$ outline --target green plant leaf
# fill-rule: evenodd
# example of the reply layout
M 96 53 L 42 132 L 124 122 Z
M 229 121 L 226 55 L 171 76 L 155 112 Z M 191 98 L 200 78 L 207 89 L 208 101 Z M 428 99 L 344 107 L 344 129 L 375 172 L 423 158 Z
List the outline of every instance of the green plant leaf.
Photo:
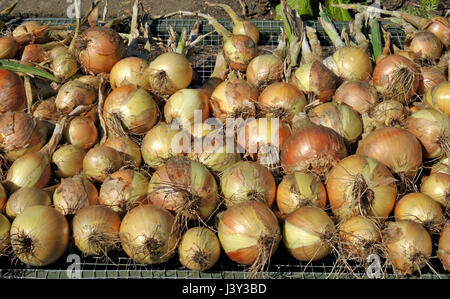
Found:
M 299 15 L 308 15 L 312 16 L 313 14 L 312 8 L 311 5 L 310 0 L 286 0 L 286 3 L 293 9 L 297 9 Z M 277 11 L 276 19 L 279 20 L 281 19 L 280 15 L 281 9 L 281 4 L 276 5 L 276 13 Z
M 350 0 L 326 0 L 326 5 L 325 10 L 328 16 L 334 21 L 351 21 L 352 19 L 350 14 L 347 10 L 339 8 L 334 7 L 330 4 L 346 4 L 350 3 Z

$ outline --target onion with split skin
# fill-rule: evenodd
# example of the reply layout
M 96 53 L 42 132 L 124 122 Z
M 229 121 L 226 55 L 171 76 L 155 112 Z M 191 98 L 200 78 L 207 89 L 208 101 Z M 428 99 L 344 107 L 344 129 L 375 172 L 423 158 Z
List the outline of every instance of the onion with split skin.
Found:
M 44 191 L 44 190 L 32 187 L 25 187 L 19 189 L 11 194 L 6 205 L 5 213 L 10 219 L 14 219 L 16 217 L 29 207 L 37 205 L 52 206 L 52 199 L 47 192 Z
M 0 214 L 0 257 L 6 255 L 7 255 L 7 253 L 10 248 L 10 232 L 11 224 L 6 216 L 2 214 Z
M 112 68 L 110 72 L 110 84 L 112 89 L 131 84 L 135 85 L 139 87 L 146 88 L 148 83 L 146 77 L 143 75 L 148 66 L 147 61 L 141 58 L 137 57 L 126 57 L 117 62 Z
M 430 175 L 423 178 L 420 187 L 420 191 L 425 194 L 429 196 L 441 205 L 447 213 L 450 213 L 450 174 L 437 172 L 438 173 L 431 173 Z
M 74 176 L 80 173 L 83 169 L 83 160 L 87 152 L 81 148 L 77 147 L 73 145 L 64 145 L 56 150 L 52 156 L 52 163 L 57 167 L 54 171 L 55 175 L 61 178 L 65 178 Z
M 361 49 L 357 47 L 342 47 L 337 49 L 333 55 L 329 57 L 324 60 L 324 65 L 331 70 L 332 70 L 335 75 L 345 80 L 362 80 L 367 82 L 371 79 L 372 71 L 373 71 L 372 62 L 369 57 L 368 54 Z
M 59 90 L 55 100 L 55 104 L 58 110 L 59 111 L 65 114 L 69 114 L 71 112 L 77 107 L 81 105 L 85 105 L 85 106 L 93 104 L 97 97 L 97 93 L 94 87 L 78 80 L 72 80 L 63 84 Z
M 307 103 L 306 95 L 292 84 L 283 82 L 276 82 L 267 86 L 261 93 L 258 99 L 258 108 L 265 116 L 285 118 L 288 120 L 295 114 L 303 111 Z
M 26 101 L 25 90 L 23 82 L 21 78 L 15 72 L 8 70 L 4 69 L 0 69 L 0 114 L 9 111 L 19 111 L 25 108 Z
M 361 80 L 347 80 L 339 86 L 334 95 L 333 100 L 337 103 L 341 104 L 345 104 L 349 106 L 354 110 L 360 114 L 363 114 L 378 103 L 378 94 L 375 88 L 365 81 Z
M 263 54 L 257 56 L 250 61 L 247 67 L 246 72 L 246 78 L 248 82 L 258 89 L 263 88 L 273 83 L 282 81 L 283 77 L 283 62 L 278 56 L 271 54 Z
M 440 235 L 437 254 L 445 270 L 450 271 L 450 222 L 446 222 L 448 223 L 442 231 Z
M 137 263 L 148 264 L 158 264 L 166 262 L 173 256 L 177 242 L 177 238 L 172 233 L 172 227 L 175 220 L 174 216 L 168 211 L 153 205 L 140 205 L 127 213 L 123 219 L 120 226 L 120 236 L 122 247 L 127 255 Z
M 88 150 L 83 160 L 83 169 L 84 173 L 88 179 L 93 181 L 100 182 L 104 181 L 108 175 L 120 169 L 123 165 L 123 160 L 119 152 L 114 149 L 104 145 L 98 145 Z
M 424 102 L 430 107 L 440 111 L 450 117 L 450 81 L 445 81 L 440 83 L 429 88 L 423 98 L 423 102 Z

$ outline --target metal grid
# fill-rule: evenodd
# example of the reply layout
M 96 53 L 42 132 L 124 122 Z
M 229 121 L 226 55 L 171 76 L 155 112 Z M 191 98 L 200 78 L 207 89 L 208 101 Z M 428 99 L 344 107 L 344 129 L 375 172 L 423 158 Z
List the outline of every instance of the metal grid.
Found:
M 139 278 L 166 278 L 171 279 L 187 278 L 210 279 L 218 278 L 223 279 L 232 279 L 247 278 L 246 268 L 229 260 L 223 252 L 219 261 L 212 269 L 206 272 L 191 271 L 183 268 L 176 255 L 163 265 L 144 265 L 136 264 L 122 252 L 114 252 L 108 259 L 96 257 L 83 257 L 77 249 L 72 246 L 70 250 L 54 264 L 44 267 L 30 267 L 18 262 L 14 264 L 4 258 L 0 260 L 0 278 L 66 279 L 70 278 L 70 273 L 79 273 L 81 279 L 101 279 L 118 278 L 122 279 Z M 279 248 L 271 260 L 271 265 L 266 276 L 272 278 L 311 278 L 315 279 L 332 278 L 367 278 L 364 269 L 357 269 L 352 273 L 337 270 L 334 266 L 334 259 L 330 257 L 308 264 L 300 262 L 291 257 L 281 243 Z M 202 45 L 204 49 L 211 48 L 211 54 L 200 55 L 199 67 L 194 68 L 199 78 L 195 84 L 199 84 L 210 76 L 213 70 L 215 55 L 221 44 L 221 37 L 216 32 L 203 40 Z M 260 31 L 260 41 L 258 45 L 261 52 L 273 50 L 276 46 L 282 23 L 279 21 L 257 20 L 253 21 Z M 169 24 L 178 34 L 185 28 L 190 31 L 196 21 L 192 19 L 169 19 L 167 20 L 155 20 L 150 23 L 151 34 L 166 42 L 168 37 L 167 28 Z M 318 22 L 306 21 L 306 25 L 315 28 L 322 47 L 332 47 L 324 31 Z M 53 25 L 74 24 L 74 19 L 62 18 L 33 18 L 28 20 L 36 20 L 44 23 L 49 22 Z M 389 28 L 392 40 L 398 47 L 402 47 L 403 32 L 397 25 Z M 437 277 L 431 271 L 425 270 L 420 277 L 429 279 Z M 213 31 L 211 25 L 203 24 L 200 29 L 201 34 Z M 336 22 L 336 27 L 340 31 L 345 27 L 348 33 L 348 24 L 344 22 Z M 67 259 L 69 255 L 74 253 L 81 257 L 78 263 Z M 227 29 L 232 30 L 232 23 L 228 21 L 220 21 Z M 10 25 L 19 24 L 24 20 L 14 19 L 8 21 Z M 385 273 L 385 278 L 395 278 L 394 273 Z M 67 272 L 69 266 L 80 271 L 76 272 Z M 450 278 L 450 274 L 441 274 L 440 278 Z M 444 273 L 437 261 L 438 272 Z

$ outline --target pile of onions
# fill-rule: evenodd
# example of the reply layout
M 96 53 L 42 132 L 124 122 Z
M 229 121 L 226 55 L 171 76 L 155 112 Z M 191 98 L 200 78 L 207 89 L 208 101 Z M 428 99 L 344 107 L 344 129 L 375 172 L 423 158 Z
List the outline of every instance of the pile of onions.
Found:
M 255 201 L 264 203 L 269 207 L 271 207 L 275 199 L 276 191 L 276 184 L 273 176 L 267 168 L 255 162 L 247 161 L 241 161 L 234 164 L 223 172 L 220 179 L 220 183 L 222 194 L 225 200 L 225 204 L 228 208 L 244 201 Z
M 87 150 L 94 146 L 97 142 L 98 138 L 98 131 L 96 125 L 94 121 L 91 117 L 87 116 L 75 116 L 69 120 L 65 128 L 63 137 L 65 141 L 77 147 L 82 149 Z
M 423 146 L 424 148 L 424 158 L 437 158 L 444 154 L 450 155 L 450 119 L 445 114 L 433 109 L 421 109 L 408 117 L 405 124 L 405 128 L 417 137 Z
M 164 107 L 164 116 L 167 123 L 177 122 L 182 126 L 194 124 L 194 121 L 200 121 L 202 122 L 208 118 L 210 110 L 209 103 L 209 99 L 210 95 L 208 91 L 204 89 L 181 89 L 172 94 L 167 101 Z
M 11 194 L 7 202 L 5 212 L 7 216 L 11 219 L 13 219 L 23 212 L 27 208 L 31 206 L 39 205 L 52 206 L 52 200 L 48 193 L 44 190 L 32 187 L 25 187 L 18 190 Z
M 419 86 L 420 78 L 418 66 L 412 61 L 402 56 L 394 54 L 390 54 L 380 60 L 376 65 L 373 72 L 373 84 L 379 93 L 386 99 L 396 100 L 406 104 L 416 92 Z
M 331 253 L 334 241 L 336 237 L 336 228 L 331 218 L 321 209 L 317 207 L 309 207 L 307 206 L 296 209 L 285 218 L 283 229 L 283 239 L 285 247 L 289 250 L 290 254 L 297 260 L 309 262 L 322 259 Z
M 283 82 L 277 82 L 269 85 L 262 91 L 258 99 L 258 108 L 264 115 L 272 117 L 285 117 L 289 119 L 292 115 L 303 111 L 307 104 L 307 100 L 304 94 L 297 87 L 292 84 Z
M 308 112 L 309 119 L 315 124 L 324 126 L 334 130 L 346 140 L 351 143 L 356 142 L 363 132 L 363 124 L 360 115 L 350 107 L 346 105 L 333 102 L 329 102 L 318 105 Z
M 64 253 L 68 247 L 69 239 L 69 225 L 65 217 L 54 208 L 48 206 L 37 205 L 28 208 L 14 219 L 11 226 L 10 237 L 12 249 L 15 256 L 24 263 L 31 266 L 44 266 L 52 263 L 58 260 Z
M 66 80 L 70 78 L 77 73 L 78 69 L 78 63 L 76 58 L 70 50 L 69 48 L 62 46 L 57 46 L 48 51 L 48 55 L 51 60 L 51 68 L 54 75 L 58 78 L 62 80 Z
M 83 67 L 90 73 L 96 74 L 103 73 L 109 73 L 114 65 L 116 63 L 125 55 L 125 48 L 122 39 L 118 33 L 111 28 L 103 27 L 92 27 L 85 30 L 78 39 L 75 45 L 79 59 Z
M 153 205 L 140 205 L 127 213 L 123 219 L 120 226 L 120 236 L 122 247 L 128 256 L 133 259 L 136 263 L 153 264 L 159 264 L 167 261 L 173 256 L 175 248 L 178 239 L 171 233 L 173 224 L 175 220 L 174 216 L 168 211 Z
M 278 208 L 282 215 L 286 215 L 303 206 L 316 206 L 324 210 L 327 202 L 327 192 L 321 180 L 312 174 L 303 172 L 296 172 L 284 176 L 277 189 L 276 202 Z
M 340 88 L 337 89 L 333 99 L 336 103 L 345 104 L 349 106 L 354 110 L 361 114 L 368 112 L 371 107 L 375 106 L 378 102 L 378 94 L 375 88 L 365 81 L 361 80 L 347 80 L 338 87 Z
M 437 36 L 431 32 L 427 31 L 416 31 L 412 37 L 408 39 L 404 42 L 405 46 L 405 49 L 417 54 L 421 60 L 429 60 L 433 61 L 437 59 L 441 56 L 441 51 L 442 53 L 443 46 L 441 42 Z
M 450 81 L 445 81 L 440 83 L 429 88 L 422 100 L 430 107 L 440 111 L 450 117 L 450 97 L 448 96 L 450 93 Z
M 85 255 L 107 255 L 107 252 L 118 247 L 120 242 L 120 237 L 119 233 L 121 220 L 118 214 L 105 206 L 97 205 L 84 207 L 77 212 L 72 221 L 73 238 L 78 249 Z
M 7 36 L 4 36 L 0 37 L 0 59 L 11 59 L 15 57 L 20 48 L 20 44 L 17 42 L 15 38 Z
M 97 93 L 94 87 L 90 85 L 79 80 L 72 80 L 65 83 L 59 90 L 55 100 L 55 104 L 58 110 L 64 114 L 68 114 L 71 112 L 77 107 L 81 105 L 92 105 L 97 98 Z
M 318 60 L 305 64 L 301 65 L 292 75 L 289 81 L 302 91 L 308 94 L 312 94 L 318 99 L 322 102 L 330 101 L 336 90 L 337 86 L 338 80 L 337 76 Z
M 53 203 L 55 208 L 64 215 L 72 215 L 77 213 L 81 209 L 87 206 L 92 205 L 96 205 L 98 202 L 98 192 L 95 186 L 87 179 L 81 175 L 76 175 L 76 176 L 69 178 L 62 179 L 61 183 L 59 185 L 56 189 L 53 196 Z
M 328 197 L 332 211 L 340 219 L 346 219 L 355 215 L 370 216 L 378 218 L 385 218 L 389 216 L 395 205 L 397 194 L 397 189 L 394 178 L 387 167 L 381 163 L 371 158 L 357 155 L 352 155 L 340 161 L 329 173 L 326 185 Z
M 443 72 L 438 67 L 434 66 L 429 67 L 425 66 L 421 68 L 421 78 L 418 90 L 417 91 L 419 95 L 424 95 L 431 87 L 447 80 L 447 79 Z
M 105 119 L 107 127 L 116 132 L 129 132 L 132 134 L 144 134 L 152 128 L 158 120 L 159 115 L 159 111 L 157 106 L 151 95 L 144 89 L 131 84 L 118 87 L 112 91 L 105 100 L 103 108 L 103 115 Z
M 188 269 L 196 271 L 206 271 L 213 267 L 217 262 L 220 256 L 221 248 L 218 238 L 213 231 L 205 227 L 193 227 L 186 231 L 183 235 L 178 246 L 178 253 L 181 264 Z
M 401 198 L 396 205 L 394 213 L 396 221 L 405 220 L 415 221 L 421 224 L 431 232 L 435 232 L 440 230 L 444 221 L 444 218 L 440 204 L 424 193 L 414 192 L 416 193 L 409 193 Z
M 153 93 L 163 96 L 170 96 L 176 91 L 185 88 L 187 88 L 192 81 L 193 77 L 193 69 L 188 59 L 182 54 L 174 52 L 167 52 L 162 54 L 152 61 L 147 68 L 144 75 L 147 81 L 148 86 Z
M 99 194 L 99 203 L 108 207 L 123 216 L 128 211 L 140 204 L 144 203 L 146 201 L 148 185 L 148 180 L 144 175 L 139 172 L 127 169 L 115 172 L 108 176 L 101 186 Z
M 183 143 L 184 138 L 181 137 L 186 136 L 190 142 L 190 138 L 186 132 L 186 134 L 180 129 L 173 129 L 170 124 L 164 122 L 160 122 L 147 132 L 142 141 L 141 148 L 142 157 L 145 163 L 151 168 L 155 169 L 163 165 L 166 161 L 172 157 L 183 153 L 183 149 L 186 147 Z
M 224 81 L 217 86 L 213 92 L 210 99 L 210 103 L 213 115 L 224 122 L 226 118 L 230 118 L 243 117 L 243 118 L 255 116 L 256 112 L 255 103 L 258 99 L 258 90 L 246 81 L 245 80 L 236 78 L 237 79 L 228 80 Z
M 246 78 L 248 82 L 258 89 L 264 88 L 266 86 L 272 83 L 282 81 L 284 68 L 283 65 L 283 61 L 277 56 L 270 54 L 265 54 L 254 57 L 250 62 L 247 67 L 246 72 Z
M 64 145 L 56 150 L 52 156 L 52 163 L 57 167 L 54 171 L 55 175 L 61 178 L 65 178 L 74 176 L 80 173 L 83 169 L 83 160 L 86 154 L 86 151 L 78 147 L 71 145 Z
M 125 164 L 131 163 L 130 164 L 136 167 L 140 167 L 142 162 L 141 150 L 138 144 L 137 144 L 129 138 L 127 137 L 115 136 L 111 136 L 105 141 L 104 145 L 114 149 L 121 154 Z
M 0 257 L 7 254 L 8 251 L 10 247 L 10 229 L 11 225 L 8 219 L 5 215 L 1 214 L 0 215 Z
M 430 236 L 426 229 L 420 224 L 416 222 L 404 220 L 405 221 L 388 222 L 385 229 L 382 230 L 383 245 L 385 246 L 387 257 L 396 272 L 402 275 L 411 274 L 415 271 L 418 271 L 428 264 L 428 262 L 432 253 L 432 241 Z
M 21 110 L 25 107 L 26 101 L 25 90 L 24 85 L 21 78 L 15 72 L 4 69 L 0 69 L 0 112 L 3 113 L 9 111 L 17 111 Z
M 437 172 L 438 173 L 433 173 L 426 177 L 424 177 L 421 183 L 420 190 L 423 193 L 429 196 L 441 205 L 446 211 L 450 212 L 450 174 Z
M 438 246 L 439 248 L 437 253 L 440 260 L 445 270 L 450 271 L 450 223 L 447 223 L 447 224 L 441 233 Z
M 123 160 L 119 152 L 112 148 L 104 145 L 97 145 L 89 150 L 86 154 L 83 160 L 83 170 L 88 179 L 95 181 L 102 182 L 105 180 L 108 175 L 120 169 L 123 165 Z
M 347 156 L 347 152 L 343 138 L 335 131 L 329 128 L 312 124 L 308 124 L 300 128 L 292 134 L 290 138 L 286 141 L 281 151 L 281 161 L 283 169 L 286 173 L 290 173 L 298 171 L 311 171 L 319 175 L 322 179 L 326 178 L 329 171 L 340 160 Z
M 335 75 L 345 80 L 357 80 L 370 81 L 373 69 L 371 60 L 366 52 L 364 52 L 361 48 L 355 47 L 343 47 L 337 49 L 335 53 L 324 60 L 324 65 L 331 70 L 332 70 Z
M 381 232 L 374 220 L 358 215 L 349 218 L 339 224 L 339 240 L 344 251 L 348 259 L 355 260 L 364 263 L 371 254 L 379 254 L 379 249 L 381 242 Z
M 219 239 L 223 249 L 229 258 L 237 263 L 252 266 L 248 269 L 253 276 L 266 270 L 266 268 L 269 264 L 271 256 L 275 253 L 281 239 L 282 238 L 277 218 L 267 205 L 261 202 L 251 201 L 245 201 L 228 208 L 226 211 L 219 215 L 218 232 Z
M 370 157 L 377 160 L 390 168 L 390 170 L 397 174 L 401 177 L 411 179 L 415 176 L 422 163 L 422 148 L 418 139 L 411 133 L 405 129 L 393 127 L 387 127 L 378 129 L 372 132 L 360 142 L 356 154 Z
M 148 83 L 146 77 L 143 75 L 148 66 L 147 61 L 141 58 L 137 57 L 126 57 L 117 62 L 112 68 L 110 72 L 110 84 L 113 89 L 126 85 L 132 84 L 141 87 L 146 88 Z

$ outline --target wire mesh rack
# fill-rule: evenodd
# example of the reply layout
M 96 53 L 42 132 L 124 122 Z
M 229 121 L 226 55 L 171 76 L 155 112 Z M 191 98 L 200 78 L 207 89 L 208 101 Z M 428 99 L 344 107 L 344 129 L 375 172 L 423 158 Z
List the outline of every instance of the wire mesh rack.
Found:
M 215 266 L 206 272 L 191 271 L 183 267 L 176 256 L 166 263 L 159 265 L 148 265 L 136 264 L 122 252 L 111 253 L 108 258 L 102 257 L 84 257 L 73 245 L 56 263 L 43 267 L 29 267 L 19 261 L 13 262 L 5 258 L 0 258 L 0 278 L 43 279 L 65 279 L 69 278 L 92 279 L 117 279 L 156 278 L 179 279 L 187 278 L 202 279 L 237 279 L 248 278 L 249 274 L 245 266 L 234 263 L 223 253 Z M 336 266 L 336 260 L 331 257 L 318 261 L 306 263 L 295 260 L 281 244 L 272 258 L 271 264 L 264 278 L 294 279 L 299 278 L 321 279 L 328 278 L 370 278 L 370 274 L 364 267 L 356 267 L 352 270 Z M 210 76 L 214 68 L 215 56 L 221 44 L 221 38 L 216 32 L 206 37 L 202 42 L 201 47 L 208 50 L 195 58 L 199 60 L 194 68 L 197 75 L 197 82 L 193 85 L 199 85 Z M 260 40 L 258 46 L 261 52 L 273 50 L 277 45 L 282 24 L 280 21 L 256 20 L 254 21 L 260 32 Z M 197 21 L 193 19 L 162 19 L 150 21 L 150 33 L 165 43 L 169 36 L 167 29 L 170 25 L 178 34 L 185 28 L 189 31 Z M 73 24 L 76 20 L 67 18 L 30 18 L 28 19 L 13 19 L 8 22 L 9 25 L 19 24 L 24 21 L 39 21 L 43 23 L 49 22 L 53 25 Z M 420 276 L 409 276 L 400 278 L 450 278 L 450 274 L 446 274 L 438 261 L 434 261 L 433 268 L 439 273 L 445 273 L 437 275 L 429 269 L 424 269 Z M 333 48 L 323 29 L 318 22 L 306 21 L 306 25 L 314 28 L 323 47 Z M 394 25 L 386 28 L 391 33 L 392 42 L 402 49 L 403 32 L 400 27 Z M 200 26 L 200 34 L 214 31 L 212 27 L 205 23 Z M 335 22 L 337 28 L 340 32 L 345 28 L 349 33 L 348 22 Z M 390 269 L 382 272 L 382 278 L 398 278 Z M 231 30 L 233 25 L 230 21 L 220 21 L 227 29 Z

